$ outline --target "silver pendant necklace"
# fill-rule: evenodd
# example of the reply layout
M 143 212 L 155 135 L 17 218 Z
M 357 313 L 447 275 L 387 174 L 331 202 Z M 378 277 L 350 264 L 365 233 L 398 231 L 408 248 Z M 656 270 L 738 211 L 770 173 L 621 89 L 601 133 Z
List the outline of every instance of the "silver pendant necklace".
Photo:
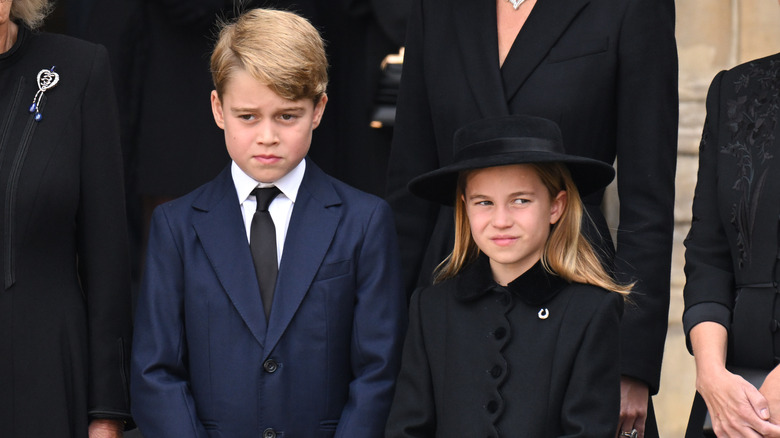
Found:
M 524 0 L 508 0 L 512 5 L 514 9 L 514 10 L 518 10 L 521 5 L 526 1 Z

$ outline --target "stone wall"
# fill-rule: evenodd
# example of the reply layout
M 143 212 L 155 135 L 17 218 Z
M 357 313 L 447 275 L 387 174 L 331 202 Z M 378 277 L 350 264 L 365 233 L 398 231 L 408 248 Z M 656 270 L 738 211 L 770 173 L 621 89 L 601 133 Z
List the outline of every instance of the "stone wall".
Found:
M 695 374 L 693 359 L 686 350 L 682 331 L 681 318 L 683 308 L 682 289 L 685 280 L 683 272 L 683 241 L 690 225 L 691 207 L 696 180 L 698 146 L 705 115 L 704 103 L 708 86 L 717 72 L 749 60 L 780 52 L 780 4 L 771 0 L 677 0 L 677 38 L 680 70 L 679 75 L 680 104 L 679 149 L 676 186 L 675 229 L 675 245 L 672 270 L 672 290 L 669 325 L 660 392 L 655 401 L 661 436 L 665 438 L 683 437 L 694 390 Z

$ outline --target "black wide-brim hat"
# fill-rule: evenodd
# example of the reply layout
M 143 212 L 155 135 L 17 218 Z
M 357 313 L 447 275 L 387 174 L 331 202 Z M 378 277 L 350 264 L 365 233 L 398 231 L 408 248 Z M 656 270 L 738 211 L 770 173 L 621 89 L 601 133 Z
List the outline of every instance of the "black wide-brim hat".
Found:
M 480 120 L 466 125 L 456 131 L 453 142 L 454 155 L 452 163 L 446 166 L 419 176 L 410 181 L 408 188 L 412 193 L 424 199 L 446 205 L 453 205 L 459 172 L 469 170 L 506 165 L 561 162 L 567 166 L 581 195 L 586 195 L 604 188 L 614 179 L 615 171 L 611 165 L 598 160 L 566 154 L 563 145 L 561 132 L 556 123 L 543 118 L 519 115 L 513 115 Z

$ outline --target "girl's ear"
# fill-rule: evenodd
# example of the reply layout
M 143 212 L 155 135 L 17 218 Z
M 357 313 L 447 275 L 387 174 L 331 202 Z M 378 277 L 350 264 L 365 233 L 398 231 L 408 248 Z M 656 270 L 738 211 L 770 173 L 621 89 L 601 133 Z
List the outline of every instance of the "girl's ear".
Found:
M 567 205 L 568 197 L 566 190 L 561 190 L 553 199 L 551 203 L 550 212 L 550 224 L 555 224 L 560 218 L 565 210 Z

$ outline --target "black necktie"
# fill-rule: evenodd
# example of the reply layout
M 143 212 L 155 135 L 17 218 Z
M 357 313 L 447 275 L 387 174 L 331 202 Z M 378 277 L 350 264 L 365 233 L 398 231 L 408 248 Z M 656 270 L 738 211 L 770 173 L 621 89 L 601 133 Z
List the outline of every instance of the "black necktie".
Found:
M 272 219 L 268 211 L 268 207 L 272 201 L 280 192 L 276 186 L 266 188 L 255 188 L 252 192 L 257 201 L 257 208 L 252 220 L 250 232 L 250 247 L 254 263 L 264 309 L 267 321 L 270 313 L 278 270 L 276 236 L 276 230 Z

